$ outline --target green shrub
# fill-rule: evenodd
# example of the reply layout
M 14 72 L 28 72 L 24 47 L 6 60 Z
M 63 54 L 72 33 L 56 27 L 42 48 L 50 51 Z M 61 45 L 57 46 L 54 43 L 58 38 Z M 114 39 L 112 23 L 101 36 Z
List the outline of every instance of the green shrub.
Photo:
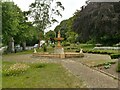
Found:
M 120 72 L 120 63 L 119 61 L 116 69 L 117 72 Z
M 120 54 L 110 54 L 111 58 L 112 59 L 116 59 L 120 58 Z
M 54 48 L 55 46 L 55 44 L 51 44 L 51 47 Z
M 15 76 L 25 72 L 25 70 L 26 72 L 29 67 L 29 65 L 18 63 L 11 65 L 10 68 L 3 70 L 3 75 L 8 76 Z
M 88 53 L 99 54 L 108 54 L 109 55 L 113 53 L 110 52 L 98 50 L 83 50 L 84 53 Z
M 33 64 L 32 67 L 35 68 L 43 68 L 47 65 L 44 64 L 42 64 L 40 63 L 39 65 L 39 63 L 37 64 Z
M 47 46 L 45 45 L 43 45 L 43 51 L 46 52 L 47 50 Z
M 64 41 L 63 46 L 70 46 L 70 43 L 69 42 L 65 42 Z

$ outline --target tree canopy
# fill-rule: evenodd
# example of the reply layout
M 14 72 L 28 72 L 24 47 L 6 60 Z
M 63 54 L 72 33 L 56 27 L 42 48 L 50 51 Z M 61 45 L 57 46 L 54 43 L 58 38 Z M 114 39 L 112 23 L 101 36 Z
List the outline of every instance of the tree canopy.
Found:
M 57 2 L 54 0 L 35 0 L 35 2 L 30 5 L 30 9 L 28 13 L 28 16 L 32 18 L 33 22 L 33 23 L 36 27 L 37 31 L 38 29 L 39 35 L 39 47 L 40 45 L 40 39 L 41 41 L 43 37 L 42 36 L 44 35 L 44 31 L 49 27 L 52 26 L 50 25 L 56 22 L 58 22 L 56 18 L 54 17 L 57 16 L 62 16 L 61 11 L 64 10 L 64 7 L 63 7 L 61 2 Z M 55 3 L 55 4 L 54 8 L 53 5 L 51 4 Z
M 13 42 L 15 42 L 15 44 L 20 44 L 24 42 L 26 42 L 26 40 L 28 40 L 32 39 L 35 34 L 35 32 L 36 32 L 34 27 L 31 22 L 29 22 L 28 23 L 27 18 L 24 11 L 23 13 L 20 8 L 16 5 L 15 6 L 14 2 L 2 2 L 2 41 L 4 42 L 1 42 L 5 45 L 7 45 L 10 50 L 9 50 L 11 53 L 11 48 L 13 47 L 10 47 L 10 43 Z
M 95 44 L 96 43 L 100 43 L 106 45 L 111 45 L 116 44 L 120 42 L 120 9 L 120 2 L 112 3 L 103 3 L 91 2 L 87 2 L 87 4 L 86 6 L 82 6 L 81 9 L 76 11 L 73 16 L 66 20 L 64 20 L 54 29 L 56 33 L 59 30 L 61 30 L 62 37 L 66 38 L 64 39 L 70 42 L 71 39 L 72 41 L 72 37 L 76 42 L 78 41 L 82 43 L 91 43 Z M 75 32 L 78 34 L 73 34 L 73 32 Z
M 75 16 L 74 22 L 73 25 L 73 30 L 79 34 L 79 40 L 82 42 L 89 42 L 87 41 L 94 43 L 102 43 L 106 45 L 110 45 L 115 44 L 119 42 L 120 42 L 119 38 L 120 38 L 120 8 L 119 9 L 120 5 L 120 2 L 112 3 L 94 3 L 96 2 L 92 3 L 90 1 L 87 6 L 83 6 L 85 7 L 81 9 Z

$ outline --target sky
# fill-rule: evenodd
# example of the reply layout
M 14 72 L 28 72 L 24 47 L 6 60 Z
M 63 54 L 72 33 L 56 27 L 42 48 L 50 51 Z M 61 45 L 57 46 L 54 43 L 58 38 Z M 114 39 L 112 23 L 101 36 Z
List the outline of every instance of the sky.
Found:
M 55 1 L 60 1 L 63 5 L 65 8 L 65 9 L 62 13 L 62 18 L 59 17 L 57 18 L 58 20 L 60 22 L 53 25 L 52 26 L 52 27 L 47 29 L 47 31 L 51 29 L 53 30 L 62 20 L 68 19 L 73 16 L 73 15 L 76 10 L 80 10 L 80 7 L 86 4 L 85 3 L 86 0 L 57 0 Z M 29 5 L 35 1 L 33 0 L 11 0 L 20 7 L 22 11 L 26 11 L 29 10 Z

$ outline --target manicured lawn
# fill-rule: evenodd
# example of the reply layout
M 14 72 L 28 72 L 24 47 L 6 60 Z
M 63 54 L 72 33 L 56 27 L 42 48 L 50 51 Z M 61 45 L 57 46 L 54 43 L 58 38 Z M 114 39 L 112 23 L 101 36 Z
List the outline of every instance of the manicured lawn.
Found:
M 64 69 L 60 64 L 46 63 L 36 63 L 38 64 L 32 63 L 27 63 L 25 64 L 31 66 L 23 73 L 21 73 L 15 76 L 14 75 L 10 75 L 10 76 L 5 74 L 5 71 L 7 68 L 8 70 L 11 65 L 15 64 L 15 62 L 8 62 L 4 61 L 3 64 L 3 78 L 2 76 L 3 84 L 2 82 L 3 88 L 71 88 L 82 87 L 86 87 L 83 84 L 83 82 Z

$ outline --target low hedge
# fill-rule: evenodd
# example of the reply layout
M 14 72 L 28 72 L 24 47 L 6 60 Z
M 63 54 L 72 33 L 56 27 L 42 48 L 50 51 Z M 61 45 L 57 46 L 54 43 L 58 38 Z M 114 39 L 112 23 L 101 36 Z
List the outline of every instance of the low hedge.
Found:
M 111 55 L 111 59 L 116 59 L 120 58 L 120 54 L 111 54 L 110 57 Z
M 119 61 L 117 67 L 116 71 L 119 72 L 120 72 L 120 63 Z
M 83 50 L 84 53 L 88 53 L 99 54 L 110 54 L 108 55 L 112 54 L 112 53 L 104 51 L 100 51 L 96 50 L 98 51 L 94 50 Z

